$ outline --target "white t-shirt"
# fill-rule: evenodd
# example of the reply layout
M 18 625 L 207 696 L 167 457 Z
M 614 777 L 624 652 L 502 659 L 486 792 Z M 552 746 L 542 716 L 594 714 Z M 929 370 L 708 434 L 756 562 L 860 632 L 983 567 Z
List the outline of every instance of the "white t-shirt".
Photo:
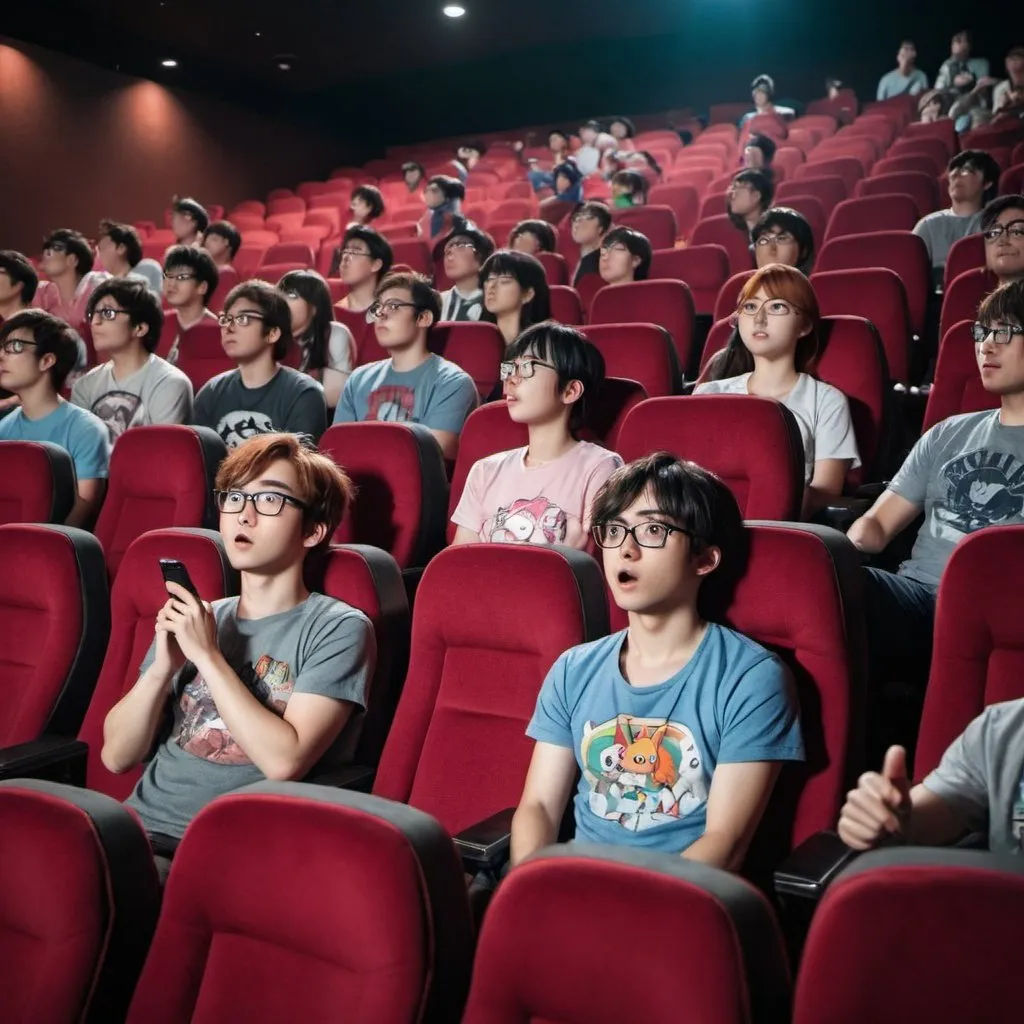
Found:
M 346 374 L 351 373 L 354 364 L 355 348 L 351 333 L 346 326 L 338 322 L 332 321 L 330 334 L 328 342 L 327 368 Z M 301 357 L 299 369 L 304 372 L 308 369 L 309 355 L 309 347 L 299 342 Z
M 795 416 L 802 436 L 805 455 L 805 483 L 811 483 L 816 460 L 837 459 L 851 459 L 851 469 L 861 465 L 846 395 L 836 388 L 807 374 L 801 373 L 794 387 L 781 401 Z M 735 377 L 701 384 L 694 389 L 694 394 L 749 394 L 750 373 Z

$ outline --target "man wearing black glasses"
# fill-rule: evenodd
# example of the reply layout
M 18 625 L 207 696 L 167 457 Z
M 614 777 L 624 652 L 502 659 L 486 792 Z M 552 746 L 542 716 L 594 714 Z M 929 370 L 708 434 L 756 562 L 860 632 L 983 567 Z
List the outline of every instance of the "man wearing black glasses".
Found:
M 214 798 L 261 779 L 301 780 L 345 731 L 344 744 L 354 742 L 376 656 L 372 626 L 360 610 L 306 588 L 302 571 L 307 552 L 327 546 L 354 494 L 350 480 L 331 460 L 290 434 L 271 434 L 250 440 L 230 454 L 218 471 L 216 483 L 221 533 L 231 565 L 240 573 L 240 596 L 206 603 L 175 583 L 167 583 L 168 599 L 156 619 L 155 636 L 133 687 L 107 715 L 101 757 L 107 769 L 120 774 L 149 758 L 169 703 L 174 721 L 127 802 L 140 814 L 162 871 L 193 815 Z
M 163 295 L 172 312 L 165 318 L 158 348 L 172 364 L 177 364 L 182 347 L 195 349 L 210 338 L 219 339 L 220 331 L 216 314 L 206 308 L 219 282 L 219 271 L 212 257 L 206 250 L 185 245 L 178 245 L 169 249 L 165 255 L 163 273 Z
M 89 298 L 92 292 L 107 276 L 106 272 L 94 270 L 95 255 L 88 241 L 80 232 L 69 229 L 57 229 L 44 239 L 40 268 L 46 279 L 41 280 L 34 299 L 33 305 L 61 318 L 77 331 L 81 331 Z
M 732 871 L 739 870 L 784 762 L 805 758 L 793 682 L 777 657 L 740 634 L 702 618 L 697 598 L 704 580 L 724 562 L 737 559 L 741 522 L 735 499 L 717 476 L 663 451 L 638 460 L 615 471 L 595 498 L 592 511 L 594 540 L 602 550 L 605 577 L 614 602 L 628 614 L 628 628 L 604 639 L 570 649 L 557 660 L 544 682 L 527 733 L 536 743 L 524 790 L 512 824 L 512 864 L 556 840 L 563 814 L 579 772 L 574 802 L 576 839 L 662 850 Z
M 982 211 L 980 229 L 985 241 L 986 266 L 996 277 L 1000 285 L 1024 279 L 1024 195 L 1006 195 L 993 200 Z

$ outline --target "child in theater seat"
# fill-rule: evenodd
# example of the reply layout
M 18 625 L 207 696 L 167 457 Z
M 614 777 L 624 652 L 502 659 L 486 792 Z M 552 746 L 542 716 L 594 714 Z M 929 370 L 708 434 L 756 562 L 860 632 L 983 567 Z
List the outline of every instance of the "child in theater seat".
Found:
M 529 427 L 529 445 L 478 460 L 471 469 L 460 501 L 451 519 L 458 527 L 453 543 L 498 542 L 566 545 L 583 549 L 590 542 L 590 510 L 595 496 L 612 472 L 623 463 L 618 455 L 575 436 L 604 377 L 604 364 L 600 352 L 575 329 L 548 322 L 527 329 L 508 349 L 501 370 L 509 417 Z

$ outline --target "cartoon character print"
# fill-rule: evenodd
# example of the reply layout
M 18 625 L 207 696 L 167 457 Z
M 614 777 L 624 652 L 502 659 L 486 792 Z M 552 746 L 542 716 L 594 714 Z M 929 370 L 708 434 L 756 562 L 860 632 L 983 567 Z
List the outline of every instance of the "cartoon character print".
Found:
M 414 418 L 415 392 L 413 388 L 402 385 L 385 385 L 369 393 L 367 420 L 394 422 L 412 422 Z
M 228 448 L 235 448 L 250 438 L 260 434 L 274 432 L 275 428 L 270 417 L 264 413 L 244 410 L 239 410 L 229 413 L 221 418 L 217 425 L 216 429 Z
M 586 724 L 581 745 L 583 775 L 590 787 L 589 805 L 592 812 L 605 819 L 615 821 L 628 831 L 641 831 L 678 820 L 702 805 L 707 800 L 708 788 L 700 753 L 688 728 L 683 724 L 620 715 L 600 725 Z
M 183 750 L 197 757 L 220 764 L 247 765 L 253 763 L 234 739 L 220 715 L 205 679 L 197 673 L 184 687 L 179 703 L 181 715 L 176 741 Z M 267 655 L 262 655 L 254 665 L 247 663 L 239 674 L 241 680 L 260 702 L 279 715 L 283 715 L 294 687 L 291 669 L 287 662 L 277 661 Z
M 103 395 L 93 403 L 91 411 L 107 425 L 111 442 L 114 442 L 129 428 L 142 422 L 145 417 L 145 409 L 140 396 L 124 391 L 110 391 Z
M 518 499 L 504 507 L 500 507 L 492 522 L 488 539 L 493 543 L 561 544 L 565 542 L 568 529 L 568 516 L 566 512 L 543 496 L 530 499 Z
M 964 536 L 986 527 L 1020 521 L 1024 512 L 1024 464 L 1012 454 L 980 449 L 955 458 L 943 468 L 942 474 L 945 485 L 945 501 L 936 511 L 936 532 L 942 537 L 955 543 Z

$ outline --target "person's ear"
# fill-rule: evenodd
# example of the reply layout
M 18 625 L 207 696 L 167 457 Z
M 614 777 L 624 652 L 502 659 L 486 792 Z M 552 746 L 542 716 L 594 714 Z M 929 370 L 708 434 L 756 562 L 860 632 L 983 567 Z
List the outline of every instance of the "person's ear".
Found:
M 313 548 L 322 543 L 326 536 L 327 530 L 326 524 L 319 522 L 314 524 L 309 533 L 304 536 L 303 541 L 303 546 L 308 549 Z
M 57 359 L 55 353 L 46 353 L 38 358 L 38 365 L 40 372 L 48 372 L 56 363 Z
M 721 549 L 716 546 L 710 546 L 702 552 L 695 556 L 695 571 L 697 575 L 703 577 L 710 574 L 718 568 L 721 562 Z
M 205 298 L 209 292 L 209 284 L 205 281 L 201 281 L 197 286 L 197 293 Z
M 274 345 L 281 338 L 281 330 L 277 327 L 273 327 L 266 333 L 266 340 L 269 345 Z
M 525 305 L 533 301 L 535 297 L 535 291 L 532 287 L 524 290 L 521 297 L 522 304 Z
M 149 325 L 145 323 L 140 323 L 133 326 L 133 333 L 140 338 L 144 338 L 149 332 Z
M 431 310 L 423 310 L 417 315 L 415 323 L 419 327 L 429 328 L 434 324 L 434 316 Z
M 632 267 L 635 271 L 641 262 L 641 257 L 637 256 L 632 256 Z
M 379 274 L 383 267 L 383 261 L 379 259 L 374 259 L 371 263 L 371 274 L 375 275 Z
M 809 317 L 801 316 L 801 318 L 803 325 L 798 334 L 798 338 L 804 338 L 813 332 L 813 323 Z
M 581 399 L 585 390 L 583 383 L 578 380 L 571 380 L 562 391 L 561 396 L 563 404 L 568 405 L 573 404 Z

